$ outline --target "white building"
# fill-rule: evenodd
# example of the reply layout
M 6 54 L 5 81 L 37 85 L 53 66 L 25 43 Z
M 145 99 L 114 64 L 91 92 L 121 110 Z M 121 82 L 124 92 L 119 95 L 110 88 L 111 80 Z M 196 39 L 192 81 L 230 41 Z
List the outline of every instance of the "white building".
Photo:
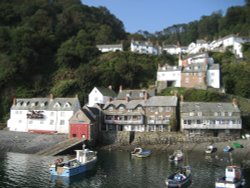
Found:
M 123 44 L 112 44 L 106 45 L 107 44 L 103 45 L 97 45 L 98 50 L 104 53 L 107 52 L 112 52 L 123 51 Z
M 28 132 L 47 133 L 65 133 L 65 134 L 69 133 L 69 120 L 74 113 L 80 109 L 80 103 L 77 97 L 73 98 L 53 98 L 53 94 L 48 98 L 23 98 L 13 99 L 13 103 L 10 112 L 10 118 L 7 122 L 7 126 L 10 131 Z
M 180 66 L 171 66 L 165 65 L 161 67 L 161 66 L 158 67 L 157 76 L 157 81 L 161 81 L 166 82 L 166 87 L 170 86 L 175 87 L 181 87 L 181 77 L 182 67 Z
M 96 104 L 100 104 L 103 105 L 107 103 L 109 101 L 114 99 L 117 95 L 112 89 L 111 86 L 109 88 L 101 87 L 94 87 L 90 93 L 89 92 L 88 99 L 89 99 L 88 106 L 92 107 L 93 106 Z
M 210 58 L 207 52 L 201 52 L 199 53 L 194 54 L 190 54 L 183 60 L 181 61 L 185 61 L 188 63 L 186 64 L 199 63 L 197 64 L 202 63 L 210 64 L 210 65 L 214 63 L 214 60 L 211 56 Z
M 157 86 L 158 92 L 159 92 L 167 87 L 187 87 L 187 85 L 183 84 L 185 83 L 183 79 L 182 74 L 183 73 L 189 77 L 189 78 L 185 77 L 185 79 L 189 79 L 190 78 L 195 79 L 195 75 L 200 75 L 201 77 L 204 73 L 204 75 L 205 81 L 203 81 L 204 85 L 204 86 L 208 87 L 207 86 L 215 88 L 220 88 L 220 68 L 219 64 L 214 64 L 214 62 L 213 58 L 208 56 L 207 52 L 201 52 L 203 53 L 191 54 L 187 56 L 187 57 L 183 59 L 179 55 L 179 66 L 171 66 L 167 65 L 163 66 L 158 66 L 157 75 Z M 199 85 L 195 85 L 195 82 L 191 82 L 188 86 L 193 87 L 198 86 Z M 200 81 L 204 80 L 203 78 L 198 78 L 201 79 Z M 185 70 L 190 70 L 191 71 L 187 71 Z M 190 68 L 192 67 L 193 69 Z
M 220 65 L 218 64 L 212 64 L 214 65 L 210 65 L 208 68 L 207 73 L 207 86 L 208 86 L 219 89 L 220 87 Z
M 177 55 L 181 53 L 187 53 L 187 47 L 175 45 L 164 45 L 162 49 L 162 51 L 164 51 L 169 54 L 173 55 Z
M 131 52 L 140 53 L 138 54 L 143 54 L 160 55 L 161 53 L 161 46 L 157 45 L 154 45 L 152 42 L 148 41 L 136 41 L 132 40 L 131 43 L 130 48 Z
M 191 54 L 195 54 L 201 52 L 207 51 L 209 47 L 209 43 L 207 41 L 203 40 L 197 40 L 196 43 L 193 42 L 189 44 L 187 51 L 187 53 Z
M 209 46 L 210 50 L 215 51 L 225 52 L 226 49 L 230 47 L 232 48 L 231 50 L 237 57 L 242 58 L 243 58 L 242 45 L 243 44 L 247 42 L 250 42 L 250 39 L 245 37 L 241 37 L 231 34 L 233 35 L 229 35 L 222 38 L 214 41 L 209 44 Z

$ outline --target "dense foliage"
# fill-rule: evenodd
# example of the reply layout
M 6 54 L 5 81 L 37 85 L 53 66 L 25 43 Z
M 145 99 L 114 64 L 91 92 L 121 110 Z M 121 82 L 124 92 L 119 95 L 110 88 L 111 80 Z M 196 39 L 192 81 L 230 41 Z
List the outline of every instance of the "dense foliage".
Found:
M 155 56 L 135 54 L 127 51 L 101 54 L 96 47 L 97 44 L 106 44 L 123 43 L 125 49 L 129 50 L 130 39 L 144 40 L 148 38 L 168 43 L 174 43 L 178 41 L 182 44 L 187 44 L 199 38 L 211 39 L 228 34 L 235 33 L 245 36 L 249 36 L 250 21 L 248 0 L 245 6 L 229 8 L 225 16 L 218 12 L 214 13 L 210 16 L 203 16 L 200 21 L 195 21 L 188 24 L 176 25 L 154 35 L 145 32 L 130 34 L 125 31 L 122 23 L 104 7 L 95 8 L 86 6 L 79 0 L 0 0 L 0 120 L 5 122 L 8 117 L 9 110 L 13 97 L 44 97 L 52 92 L 56 97 L 73 96 L 77 93 L 83 105 L 87 96 L 94 86 L 112 86 L 116 91 L 121 84 L 126 88 L 145 88 L 155 84 L 157 65 L 167 63 L 173 66 L 177 61 L 176 57 L 166 54 Z M 222 65 L 222 80 L 228 93 L 249 97 L 250 83 L 247 78 L 249 74 L 249 60 L 247 59 L 239 66 L 235 65 L 235 59 L 229 54 L 212 54 L 216 61 Z M 249 44 L 245 44 L 243 50 L 246 58 L 250 57 Z

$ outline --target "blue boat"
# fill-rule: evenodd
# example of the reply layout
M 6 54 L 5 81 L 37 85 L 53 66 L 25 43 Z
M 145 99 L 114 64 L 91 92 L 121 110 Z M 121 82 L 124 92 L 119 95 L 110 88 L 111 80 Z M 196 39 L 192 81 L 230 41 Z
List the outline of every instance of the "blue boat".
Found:
M 191 183 L 191 167 L 189 166 L 182 166 L 175 172 L 168 177 L 165 181 L 167 187 L 171 188 L 188 187 Z
M 229 146 L 227 146 L 223 148 L 223 151 L 227 153 L 233 151 L 233 148 Z
M 76 152 L 76 158 L 73 159 L 65 162 L 64 163 L 62 159 L 57 159 L 55 163 L 51 165 L 50 166 L 50 174 L 52 175 L 59 176 L 70 177 L 87 171 L 92 169 L 94 167 L 97 160 L 97 153 L 94 151 L 87 149 L 83 149 L 81 150 L 75 150 Z
M 131 155 L 136 157 L 141 158 L 147 157 L 151 155 L 151 150 L 145 150 L 139 147 L 135 148 L 131 153 Z

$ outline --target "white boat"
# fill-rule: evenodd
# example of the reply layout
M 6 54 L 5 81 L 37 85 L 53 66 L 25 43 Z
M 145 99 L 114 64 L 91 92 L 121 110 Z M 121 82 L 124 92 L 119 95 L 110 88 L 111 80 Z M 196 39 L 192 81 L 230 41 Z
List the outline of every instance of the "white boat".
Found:
M 82 173 L 91 169 L 94 167 L 97 160 L 97 152 L 87 149 L 82 148 L 84 149 L 80 150 L 75 150 L 76 152 L 76 158 L 73 159 L 68 161 L 63 162 L 63 160 L 61 159 L 57 159 L 55 163 L 51 165 L 50 166 L 50 174 L 53 175 L 60 176 L 69 177 Z
M 205 153 L 209 154 L 213 153 L 217 151 L 217 148 L 215 146 L 211 145 L 207 146 L 207 147 L 205 151 Z
M 150 155 L 151 155 L 151 150 L 147 150 L 140 148 L 142 147 L 138 147 L 134 149 L 131 153 L 132 156 L 135 156 L 140 158 L 147 157 Z
M 169 156 L 169 161 L 179 161 L 183 160 L 183 156 L 184 156 L 183 152 L 180 150 L 176 150 L 176 152 L 175 150 L 173 154 Z
M 225 176 L 224 176 L 216 181 L 215 184 L 215 188 L 239 188 L 244 186 L 245 184 L 245 179 L 243 177 L 242 173 L 241 168 L 235 165 L 231 166 L 227 166 L 225 170 Z

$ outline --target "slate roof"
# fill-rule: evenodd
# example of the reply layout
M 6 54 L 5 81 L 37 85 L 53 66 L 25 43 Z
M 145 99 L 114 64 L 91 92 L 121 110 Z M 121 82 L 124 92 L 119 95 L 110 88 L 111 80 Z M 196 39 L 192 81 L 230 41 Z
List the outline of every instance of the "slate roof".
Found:
M 160 67 L 158 70 L 158 72 L 174 71 L 181 71 L 182 69 L 182 67 L 180 66 L 165 66 L 165 71 L 163 67 Z
M 105 44 L 101 45 L 97 45 L 97 48 L 123 48 L 123 45 L 121 44 Z
M 240 112 L 239 108 L 231 103 L 225 103 L 207 102 L 181 102 L 180 108 L 180 112 L 182 113 L 197 112 L 205 112 L 207 113 L 212 112 L 210 113 L 219 112 Z
M 213 64 L 209 66 L 208 69 L 209 70 L 219 70 L 220 69 L 220 65 L 218 64 Z
M 117 95 L 112 89 L 104 87 L 96 87 L 102 94 L 104 96 L 116 97 Z
M 178 100 L 176 96 L 154 96 L 150 98 L 146 101 L 146 106 L 177 106 L 177 102 Z
M 75 110 L 76 107 L 80 106 L 80 104 L 78 98 L 52 98 L 54 99 L 46 98 L 17 98 L 16 101 L 16 105 L 12 105 L 11 110 L 35 110 L 62 111 L 70 111 Z M 59 107 L 55 107 L 56 103 L 57 104 L 61 105 Z
M 124 105 L 126 108 L 127 109 L 133 109 L 140 105 L 141 106 L 145 106 L 145 100 L 131 100 L 127 102 L 126 100 L 116 100 L 105 104 L 105 106 L 103 108 L 104 110 L 108 108 L 111 104 L 114 108 L 118 108 L 120 105 Z
M 194 73 L 205 72 L 206 70 L 206 66 L 208 66 L 203 64 L 203 63 L 198 63 L 194 64 L 191 64 L 186 67 L 183 69 L 183 73 Z
M 127 98 L 125 97 L 129 95 L 130 100 L 143 99 L 144 99 L 144 97 L 145 91 L 148 95 L 148 97 L 156 96 L 155 95 L 155 90 L 153 89 L 151 90 L 123 90 L 118 93 L 117 99 L 120 100 L 124 100 Z

